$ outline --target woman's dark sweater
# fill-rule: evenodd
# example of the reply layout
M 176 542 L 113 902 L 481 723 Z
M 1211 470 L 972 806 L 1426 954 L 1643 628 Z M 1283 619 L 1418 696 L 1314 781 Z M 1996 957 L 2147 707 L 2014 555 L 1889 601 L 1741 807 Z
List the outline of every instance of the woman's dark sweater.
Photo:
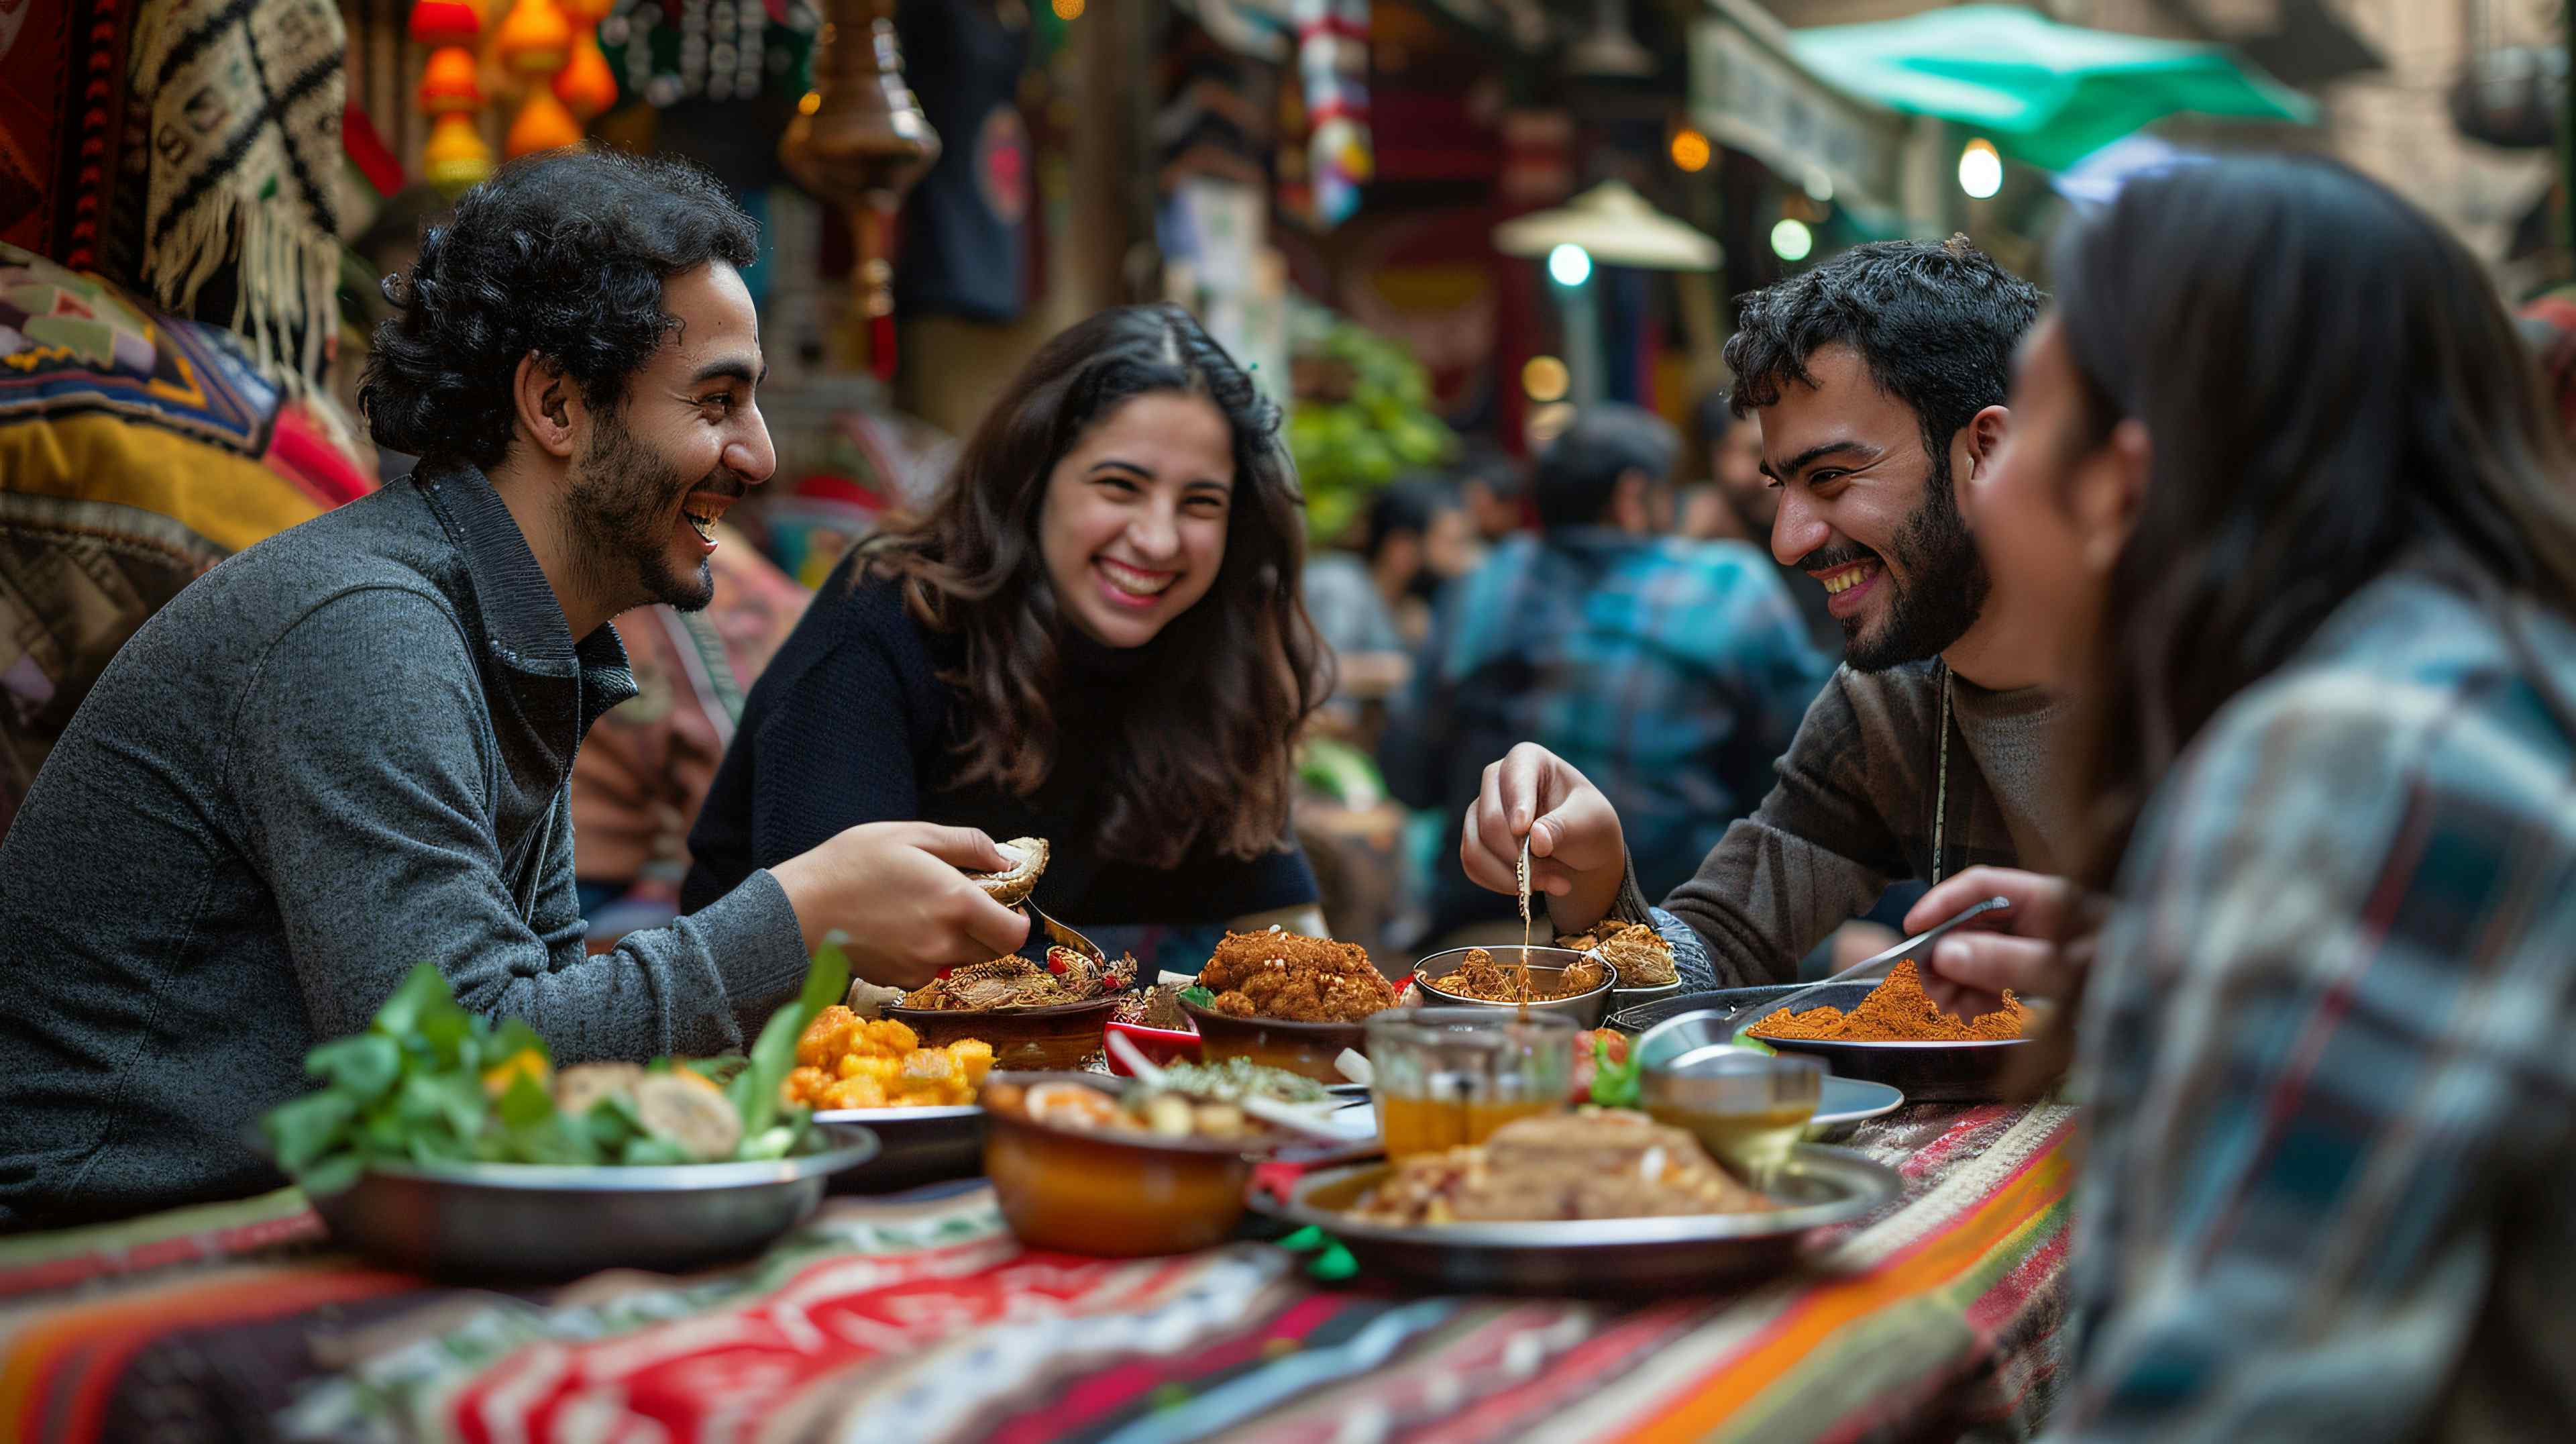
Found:
M 1036 794 L 1022 799 L 988 784 L 955 789 L 955 745 L 967 724 L 964 696 L 937 675 L 963 666 L 964 638 L 930 630 L 908 614 L 894 582 L 847 583 L 856 558 L 844 560 L 756 684 L 689 840 L 694 861 L 682 894 L 685 911 L 722 896 L 753 871 L 810 850 L 849 826 L 878 821 L 917 820 L 981 828 L 997 841 L 1025 835 L 1049 838 L 1052 858 L 1034 899 L 1048 913 L 1073 925 L 1206 924 L 1316 901 L 1318 888 L 1305 859 L 1292 843 L 1247 862 L 1201 846 L 1168 870 L 1105 857 L 1095 827 L 1110 779 L 1098 767 L 1061 763 Z M 1129 676 L 1154 664 L 1154 646 L 1118 651 L 1076 637 L 1060 645 L 1067 677 L 1054 700 L 1061 758 L 1095 757 L 1104 728 L 1114 725 Z

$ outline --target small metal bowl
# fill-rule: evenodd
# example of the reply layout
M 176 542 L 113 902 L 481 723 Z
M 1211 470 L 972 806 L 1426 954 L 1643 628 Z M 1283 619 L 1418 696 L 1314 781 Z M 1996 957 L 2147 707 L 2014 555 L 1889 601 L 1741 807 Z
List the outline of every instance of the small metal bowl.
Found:
M 1413 971 L 1414 992 L 1424 1006 L 1519 1011 L 1521 1004 L 1459 997 L 1430 986 L 1432 981 L 1458 971 L 1471 948 L 1455 948 L 1422 958 Z M 1530 1012 L 1561 1013 L 1571 1017 L 1584 1029 L 1598 1028 L 1608 1013 L 1619 980 L 1615 966 L 1603 961 L 1604 981 L 1596 987 L 1572 996 L 1527 1004 Z M 1559 980 L 1568 968 L 1586 955 L 1570 949 L 1533 946 L 1527 950 L 1528 966 L 1534 982 Z M 1516 945 L 1484 948 L 1498 960 L 1507 963 L 1515 959 Z
M 492 1279 L 570 1278 L 616 1267 L 678 1273 L 751 1255 L 805 1219 L 821 1202 L 827 1177 L 875 1158 L 879 1140 L 864 1127 L 818 1123 L 827 1151 L 771 1161 L 662 1166 L 554 1166 L 476 1163 L 431 1167 L 386 1163 L 372 1166 L 347 1189 L 310 1199 L 336 1241 L 403 1271 L 435 1276 Z

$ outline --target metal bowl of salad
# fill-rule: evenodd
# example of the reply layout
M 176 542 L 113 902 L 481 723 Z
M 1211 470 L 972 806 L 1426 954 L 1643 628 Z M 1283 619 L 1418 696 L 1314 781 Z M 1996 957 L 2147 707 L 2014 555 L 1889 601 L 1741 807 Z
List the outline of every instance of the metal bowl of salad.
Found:
M 264 1115 L 250 1140 L 301 1186 L 336 1240 L 380 1262 L 419 1273 L 484 1278 L 564 1278 L 616 1267 L 679 1271 L 748 1255 L 797 1224 L 819 1204 L 828 1176 L 867 1164 L 880 1150 L 867 1127 L 817 1123 L 809 1111 L 782 1101 L 801 1031 L 847 987 L 847 960 L 829 944 L 817 954 L 802 996 L 771 1017 L 746 1058 L 591 1063 L 556 1069 L 543 1040 L 518 1018 L 494 1024 L 463 1009 L 434 965 L 419 966 L 362 1033 L 313 1048 L 305 1066 L 320 1086 Z

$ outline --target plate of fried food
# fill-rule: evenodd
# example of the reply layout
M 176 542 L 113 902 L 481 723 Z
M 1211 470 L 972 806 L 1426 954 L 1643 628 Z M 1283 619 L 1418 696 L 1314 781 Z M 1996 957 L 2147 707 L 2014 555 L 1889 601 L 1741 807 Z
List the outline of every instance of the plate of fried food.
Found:
M 1104 1026 L 1138 979 L 1133 958 L 1109 959 L 1087 936 L 1047 915 L 1030 900 L 1049 859 L 1046 839 L 1019 838 L 997 845 L 1013 866 L 1002 872 L 970 875 L 999 902 L 1028 912 L 1032 923 L 1027 951 L 945 971 L 924 986 L 898 996 L 891 989 L 853 989 L 853 1005 L 907 1025 L 926 1045 L 939 1046 L 974 1038 L 989 1044 L 995 1066 L 1004 1069 L 1080 1069 L 1101 1050 Z
M 1677 965 L 1670 943 L 1651 925 L 1643 923 L 1624 924 L 1606 919 L 1588 933 L 1558 937 L 1557 947 L 1594 956 L 1613 967 L 1617 976 L 1610 1007 L 1623 1008 L 1669 996 L 1680 989 Z
M 797 1041 L 796 1064 L 785 1083 L 785 1101 L 811 1108 L 820 1122 L 865 1125 L 880 1139 L 878 1165 L 861 1180 L 871 1192 L 975 1173 L 984 1136 L 981 1086 L 993 1065 L 994 1048 L 982 1039 L 968 1038 L 945 1044 L 926 1044 L 908 1024 L 889 1018 L 863 1018 L 846 1006 L 833 1006 L 818 1016 Z
M 1620 1011 L 1611 1021 L 1615 1027 L 1642 1035 L 1653 1029 L 1661 1051 L 1748 1039 L 1782 1052 L 1810 1054 L 1824 1060 L 1835 1076 L 1889 1085 L 1914 1102 L 1981 1102 L 2002 1097 L 2008 1073 L 2040 1019 L 2034 1009 L 2007 991 L 1999 1009 L 1965 1022 L 1941 1011 L 1925 992 L 1913 960 L 1898 961 L 1884 981 L 1829 984 L 1803 996 L 1794 1011 L 1731 1013 L 1799 991 L 1791 985 L 1696 992 Z
M 1737 1175 L 1688 1131 L 1635 1111 L 1589 1107 L 1517 1119 L 1475 1145 L 1307 1174 L 1282 1198 L 1256 1198 L 1255 1207 L 1285 1223 L 1317 1227 L 1342 1242 L 1368 1276 L 1442 1291 L 1617 1295 L 1699 1290 L 1792 1267 L 1802 1239 L 1814 1229 L 1860 1219 L 1897 1195 L 1901 1184 L 1893 1171 L 1855 1151 L 1796 1143 L 1755 1182 Z
M 1398 1005 L 1396 989 L 1359 945 L 1294 934 L 1275 928 L 1249 934 L 1227 933 L 1202 971 L 1197 985 L 1180 993 L 1181 1008 L 1200 1034 L 1203 1058 L 1212 1063 L 1236 1056 L 1329 1083 L 1344 1081 L 1339 1059 L 1364 1048 L 1366 1018 Z

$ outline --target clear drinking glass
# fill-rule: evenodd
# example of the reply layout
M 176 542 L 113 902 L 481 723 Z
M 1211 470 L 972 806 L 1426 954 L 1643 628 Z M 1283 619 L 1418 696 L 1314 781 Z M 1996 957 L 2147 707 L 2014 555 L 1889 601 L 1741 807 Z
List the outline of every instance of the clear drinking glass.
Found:
M 1373 1068 L 1372 1097 L 1385 1150 L 1390 1159 L 1481 1142 L 1509 1121 L 1566 1106 L 1571 1088 L 1578 1039 L 1584 1032 L 1570 1016 L 1534 1012 L 1525 1018 L 1458 1009 L 1412 1008 L 1382 1012 L 1366 1022 L 1367 1051 Z

